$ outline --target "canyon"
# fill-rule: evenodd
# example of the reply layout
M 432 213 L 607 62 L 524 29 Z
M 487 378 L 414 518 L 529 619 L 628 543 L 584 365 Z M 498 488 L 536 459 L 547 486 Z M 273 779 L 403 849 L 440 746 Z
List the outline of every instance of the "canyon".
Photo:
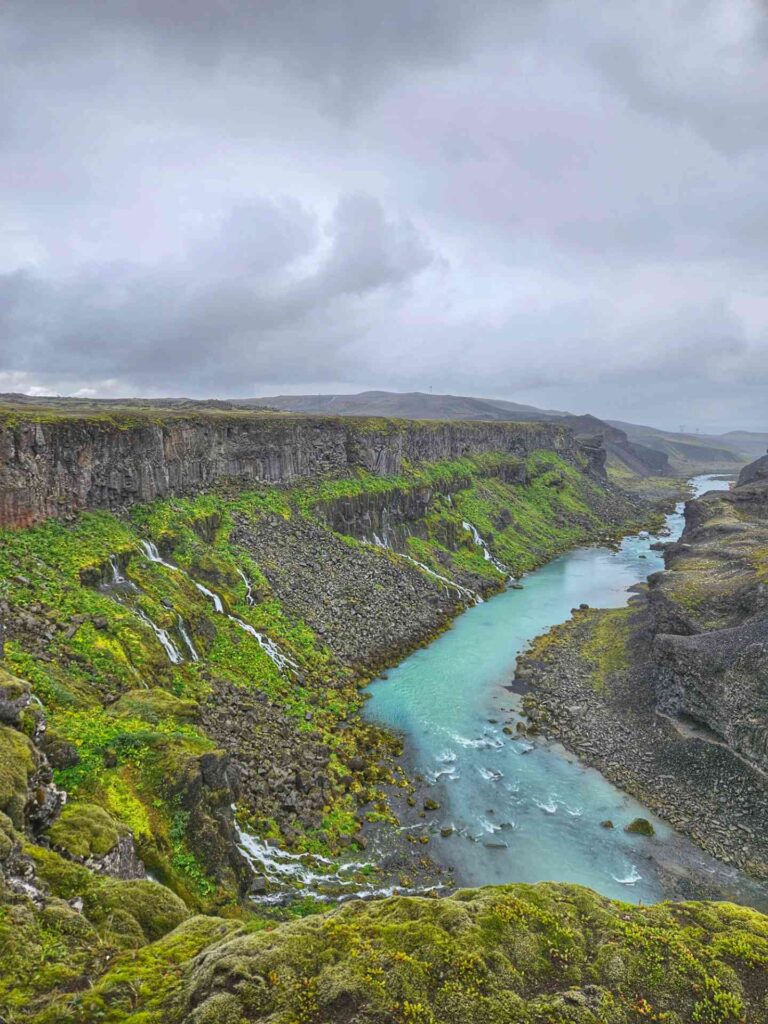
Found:
M 407 740 L 362 714 L 369 680 L 442 634 L 463 611 L 527 583 L 524 575 L 580 544 L 616 545 L 622 536 L 662 522 L 661 512 L 610 483 L 602 440 L 553 423 L 400 421 L 275 414 L 227 409 L 100 408 L 86 414 L 20 406 L 4 411 L 0 436 L 0 614 L 4 634 L 0 670 L 0 936 L 14 935 L 16 951 L 5 954 L 0 1011 L 11 1021 L 141 1020 L 288 1020 L 299 1004 L 307 1020 L 464 1020 L 474 991 L 482 991 L 486 1011 L 510 1020 L 593 1019 L 634 1020 L 622 991 L 663 1011 L 709 1013 L 710 989 L 751 1012 L 766 999 L 757 966 L 767 939 L 765 917 L 744 907 L 717 911 L 722 950 L 710 956 L 697 938 L 693 959 L 680 959 L 677 989 L 647 975 L 641 943 L 661 937 L 678 951 L 687 925 L 675 908 L 638 909 L 628 926 L 619 905 L 575 885 L 513 886 L 450 895 L 451 878 L 424 839 L 407 842 L 396 815 L 404 808 L 422 821 L 432 804 L 400 755 Z M 407 920 L 418 922 L 414 954 L 435 969 L 378 995 L 370 985 L 380 969 L 400 977 Z M 502 949 L 481 936 L 513 927 L 514 962 L 526 961 L 528 982 L 497 972 Z M 726 733 L 720 738 L 750 762 L 762 755 L 762 734 L 746 722 Z M 681 706 L 664 713 L 691 714 L 697 688 L 687 661 L 671 668 Z M 619 942 L 623 966 L 594 971 L 586 966 Z M 744 523 L 753 509 L 738 487 L 732 500 Z M 712 700 L 709 729 L 731 710 Z M 381 914 L 390 915 L 394 948 L 383 937 Z M 439 971 L 432 937 L 450 958 Z M 348 944 L 365 951 L 358 974 Z M 739 676 L 744 704 L 755 683 Z M 761 601 L 758 577 L 744 600 Z M 462 918 L 464 939 L 457 941 L 451 922 Z M 757 872 L 758 857 L 735 861 Z M 128 993 L 122 971 L 140 981 Z

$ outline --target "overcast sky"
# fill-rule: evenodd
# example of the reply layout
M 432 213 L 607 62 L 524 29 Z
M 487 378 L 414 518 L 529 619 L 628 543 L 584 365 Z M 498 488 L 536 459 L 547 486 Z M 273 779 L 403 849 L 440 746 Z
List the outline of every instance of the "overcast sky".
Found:
M 671 427 L 768 429 L 768 8 L 756 0 L 278 0 L 4 0 L 0 19 L 0 390 L 66 394 L 232 396 L 387 388 L 483 395 Z

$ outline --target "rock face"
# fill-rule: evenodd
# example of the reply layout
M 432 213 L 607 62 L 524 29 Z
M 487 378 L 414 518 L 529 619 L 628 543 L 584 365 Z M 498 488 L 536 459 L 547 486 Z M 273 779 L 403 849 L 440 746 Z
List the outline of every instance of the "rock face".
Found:
M 603 478 L 605 453 L 598 445 L 580 446 L 568 428 L 545 423 L 439 422 L 433 423 L 214 413 L 189 417 L 167 415 L 155 418 L 142 414 L 120 418 L 60 417 L 44 421 L 8 416 L 0 429 L 0 527 L 23 527 L 50 516 L 66 514 L 82 509 L 119 507 L 170 495 L 200 492 L 220 482 L 249 483 L 289 483 L 305 479 L 344 475 L 361 468 L 379 476 L 399 474 L 406 460 L 412 464 L 488 452 L 500 452 L 524 456 L 536 449 L 551 449 L 570 459 L 587 460 L 592 474 Z
M 768 453 L 760 458 L 745 466 L 741 471 L 738 479 L 737 486 L 740 486 L 762 480 L 768 480 Z
M 653 650 L 658 709 L 673 716 L 684 715 L 706 726 L 738 753 L 762 770 L 768 769 L 768 565 L 768 476 L 761 478 L 760 460 L 743 473 L 738 486 L 731 492 L 711 492 L 686 507 L 686 527 L 680 542 L 665 553 L 667 571 L 651 579 L 649 602 L 655 640 Z

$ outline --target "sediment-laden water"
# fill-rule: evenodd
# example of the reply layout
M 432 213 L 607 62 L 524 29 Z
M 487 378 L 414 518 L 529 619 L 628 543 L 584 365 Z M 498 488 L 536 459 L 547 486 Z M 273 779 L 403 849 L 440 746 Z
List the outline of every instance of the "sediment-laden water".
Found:
M 628 602 L 628 588 L 664 566 L 661 554 L 650 549 L 654 540 L 678 538 L 684 525 L 681 505 L 667 519 L 667 533 L 661 538 L 645 534 L 625 539 L 618 550 L 600 547 L 578 548 L 524 578 L 524 590 L 511 589 L 469 609 L 455 621 L 453 627 L 425 649 L 416 652 L 371 687 L 366 717 L 404 735 L 413 768 L 434 786 L 440 807 L 423 826 L 433 835 L 432 855 L 454 867 L 460 884 L 470 885 L 555 880 L 581 883 L 609 896 L 635 902 L 654 902 L 670 894 L 666 880 L 682 860 L 705 875 L 717 874 L 724 893 L 753 903 L 754 895 L 741 889 L 744 880 L 722 869 L 638 803 L 561 749 L 504 735 L 502 727 L 514 710 L 515 698 L 508 690 L 517 657 L 534 638 L 568 618 L 574 606 L 619 607 Z M 653 821 L 655 838 L 624 833 L 623 827 L 639 815 Z M 696 493 L 728 487 L 727 483 L 708 476 L 693 480 Z M 613 830 L 600 826 L 607 818 L 614 822 Z M 444 838 L 440 829 L 455 830 Z

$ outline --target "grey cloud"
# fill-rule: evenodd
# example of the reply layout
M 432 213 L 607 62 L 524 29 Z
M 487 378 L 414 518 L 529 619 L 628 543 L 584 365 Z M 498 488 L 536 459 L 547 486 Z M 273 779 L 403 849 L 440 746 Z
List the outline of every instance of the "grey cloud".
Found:
M 338 361 L 333 349 L 348 342 L 355 304 L 385 289 L 391 304 L 406 285 L 432 262 L 432 254 L 409 221 L 389 219 L 375 198 L 357 194 L 341 197 L 325 229 L 295 201 L 257 202 L 231 210 L 209 238 L 199 238 L 177 265 L 153 268 L 125 263 L 86 268 L 69 280 L 48 280 L 28 270 L 0 276 L 0 328 L 6 341 L 3 346 L 4 369 L 31 374 L 38 367 L 62 380 L 82 378 L 84 366 L 91 378 L 119 376 L 135 388 L 173 387 L 180 376 L 201 374 L 211 388 L 236 386 L 249 379 L 275 379 L 268 360 L 275 360 L 283 374 L 288 366 L 306 367 L 314 362 L 308 350 L 316 346 L 318 367 Z M 312 270 L 298 267 L 304 259 L 316 263 Z M 322 324 L 329 333 L 324 337 L 316 333 Z
M 354 1 L 136 0 L 10 0 L 0 14 L 4 86 L 0 101 L 0 387 L 205 395 L 375 387 L 469 391 L 621 418 L 625 412 L 671 425 L 681 417 L 763 427 L 768 340 L 768 107 L 768 15 L 754 0 L 571 3 L 566 0 L 396 0 L 386 5 Z
M 170 54 L 205 68 L 235 61 L 240 63 L 266 59 L 271 67 L 311 82 L 336 108 L 349 109 L 376 92 L 385 80 L 412 67 L 437 66 L 469 55 L 478 36 L 505 13 L 508 22 L 511 5 L 499 0 L 470 4 L 457 0 L 391 0 L 387 5 L 346 0 L 283 0 L 279 3 L 217 0 L 136 0 L 128 5 L 120 0 L 69 0 L 65 6 L 55 0 L 37 0 L 32 11 L 26 0 L 11 0 L 10 7 L 20 13 L 13 37 L 15 46 L 23 55 L 57 55 L 63 39 L 77 52 L 114 47 L 124 40 L 150 48 L 167 59 Z M 520 0 L 513 20 L 521 29 L 540 4 L 539 0 Z

